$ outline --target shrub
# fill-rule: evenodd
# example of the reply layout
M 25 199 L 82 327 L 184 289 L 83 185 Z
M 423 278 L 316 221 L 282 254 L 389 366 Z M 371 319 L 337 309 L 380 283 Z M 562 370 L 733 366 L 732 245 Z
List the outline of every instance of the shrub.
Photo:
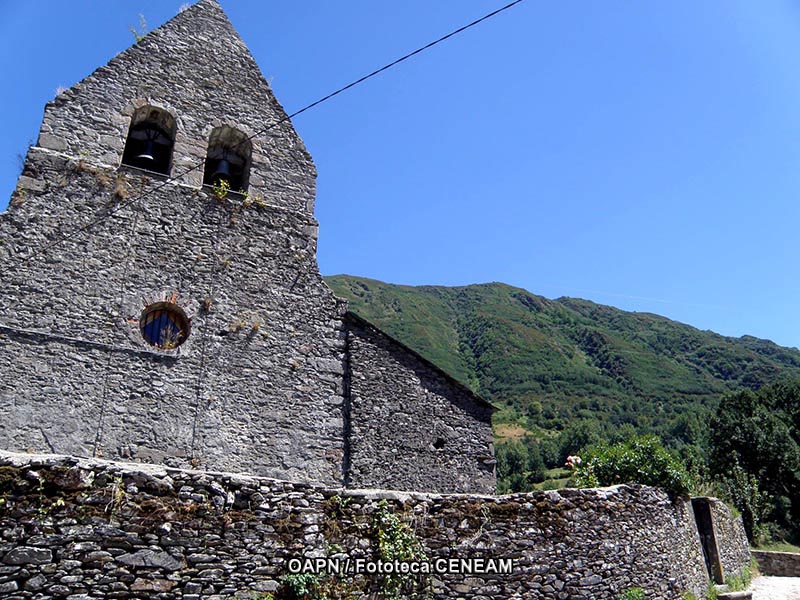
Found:
M 629 483 L 636 483 L 661 487 L 674 494 L 683 495 L 688 494 L 691 484 L 691 478 L 679 460 L 663 447 L 656 436 L 639 436 L 612 445 L 602 444 L 589 448 L 584 454 L 582 462 L 576 467 L 572 482 L 579 487 L 593 487 Z

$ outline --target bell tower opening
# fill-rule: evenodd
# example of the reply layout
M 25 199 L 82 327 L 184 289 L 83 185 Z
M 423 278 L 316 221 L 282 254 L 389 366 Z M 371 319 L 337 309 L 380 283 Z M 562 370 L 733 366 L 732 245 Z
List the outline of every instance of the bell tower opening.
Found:
M 168 111 L 151 106 L 145 106 L 136 110 L 132 118 L 122 158 L 122 164 L 169 176 L 173 147 L 177 128 L 175 119 Z
M 242 132 L 229 126 L 222 126 L 214 129 L 210 135 L 207 155 L 205 163 L 203 185 L 219 185 L 222 181 L 226 182 L 229 190 L 233 192 L 247 192 L 251 159 L 252 145 L 248 137 Z

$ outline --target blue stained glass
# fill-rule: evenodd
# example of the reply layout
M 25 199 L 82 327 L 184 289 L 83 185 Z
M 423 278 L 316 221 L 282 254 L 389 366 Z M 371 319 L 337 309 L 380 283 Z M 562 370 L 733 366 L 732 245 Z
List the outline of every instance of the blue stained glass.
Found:
M 172 310 L 164 308 L 157 308 L 154 310 L 146 311 L 140 325 L 141 332 L 146 341 L 152 345 L 161 348 L 170 349 L 179 345 L 185 338 L 187 333 L 181 326 L 179 322 L 185 320 L 178 314 Z

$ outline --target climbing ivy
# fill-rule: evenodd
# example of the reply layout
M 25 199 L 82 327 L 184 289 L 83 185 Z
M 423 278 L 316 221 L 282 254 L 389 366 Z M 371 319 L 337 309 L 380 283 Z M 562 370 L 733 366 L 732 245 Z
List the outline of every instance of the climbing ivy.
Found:
M 408 524 L 403 522 L 391 509 L 387 501 L 383 500 L 379 503 L 373 518 L 373 524 L 375 536 L 378 545 L 377 549 L 378 559 L 385 562 L 404 561 L 423 561 L 428 559 L 424 551 L 421 542 Z M 393 573 L 383 574 L 382 589 L 386 598 L 396 599 L 400 597 L 402 592 L 417 586 L 422 582 L 415 581 L 408 575 Z

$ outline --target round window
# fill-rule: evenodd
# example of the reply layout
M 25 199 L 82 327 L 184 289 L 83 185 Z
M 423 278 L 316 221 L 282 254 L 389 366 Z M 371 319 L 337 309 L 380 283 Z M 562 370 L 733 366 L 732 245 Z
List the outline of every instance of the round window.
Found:
M 184 311 L 174 303 L 166 302 L 158 302 L 145 308 L 140 318 L 140 330 L 145 340 L 151 345 L 161 349 L 174 349 L 186 340 L 190 331 L 190 322 Z

